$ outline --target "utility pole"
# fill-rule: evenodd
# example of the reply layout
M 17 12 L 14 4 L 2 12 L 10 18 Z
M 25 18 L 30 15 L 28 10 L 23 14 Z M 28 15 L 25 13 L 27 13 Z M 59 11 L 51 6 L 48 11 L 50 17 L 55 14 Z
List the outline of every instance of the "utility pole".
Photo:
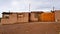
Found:
M 29 12 L 30 10 L 30 2 L 29 4 Z
M 29 12 L 29 21 L 30 23 L 30 19 L 31 15 Z M 30 13 L 30 6 L 31 6 L 29 2 L 29 11 Z
M 55 8 L 53 5 L 53 10 L 54 12 L 54 8 Z
M 10 9 L 9 12 L 10 14 Z
M 52 0 L 53 7 L 52 9 L 54 12 L 55 9 L 54 4 L 54 0 Z

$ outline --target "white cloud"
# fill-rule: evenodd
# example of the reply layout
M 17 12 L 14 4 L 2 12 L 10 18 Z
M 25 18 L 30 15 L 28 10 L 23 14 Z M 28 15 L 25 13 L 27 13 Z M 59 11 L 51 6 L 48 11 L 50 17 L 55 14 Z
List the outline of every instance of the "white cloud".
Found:
M 10 10 L 8 9 L 13 10 L 28 10 L 29 8 L 29 2 L 31 5 L 31 10 L 34 10 L 44 8 L 44 9 L 47 8 L 51 8 L 52 6 L 52 2 L 54 1 L 51 0 L 8 0 L 10 1 L 6 0 L 2 0 L 4 1 L 2 2 L 4 6 L 0 6 L 4 8 L 3 9 L 9 8 L 6 10 Z M 58 1 L 56 0 L 55 0 L 55 2 Z M 58 6 L 56 4 L 54 5 Z M 3 7 L 6 6 L 5 8 Z
M 30 8 L 28 7 L 29 5 L 28 5 L 30 3 L 31 4 L 31 8 L 32 10 L 35 9 L 36 10 L 38 8 L 38 6 L 49 5 L 50 4 L 49 2 L 45 2 L 41 0 L 38 0 L 38 1 L 37 0 L 11 0 L 11 2 L 9 2 L 9 4 L 6 4 L 7 8 L 9 8 L 7 10 L 9 9 L 15 10 L 16 9 L 17 10 L 17 7 L 18 9 L 25 9 L 25 10 L 27 9 Z M 14 9 L 12 9 L 13 7 Z M 27 8 L 25 9 L 25 8 Z M 7 3 L 7 2 L 6 3 Z M 4 5 L 5 6 L 5 5 Z M 4 8 L 3 9 L 4 9 Z
M 11 4 L 14 6 L 18 5 L 20 3 L 16 1 L 13 1 Z
M 0 0 L 0 11 L 10 11 L 8 10 L 13 11 L 28 11 L 29 9 L 29 2 L 31 6 L 30 7 L 31 12 L 33 10 L 51 10 L 53 5 L 55 6 L 55 9 L 60 9 L 60 0 Z

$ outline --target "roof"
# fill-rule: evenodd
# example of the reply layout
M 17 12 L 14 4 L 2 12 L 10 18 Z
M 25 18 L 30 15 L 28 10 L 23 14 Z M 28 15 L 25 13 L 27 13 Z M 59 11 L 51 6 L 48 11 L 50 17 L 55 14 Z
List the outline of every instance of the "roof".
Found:
M 12 14 L 23 13 L 31 13 L 29 12 L 4 12 L 1 14 Z
M 30 12 L 4 12 L 1 14 L 12 14 L 23 13 L 45 13 L 42 11 L 32 11 Z
M 9 12 L 8 12 L 4 12 L 1 14 L 13 14 Z

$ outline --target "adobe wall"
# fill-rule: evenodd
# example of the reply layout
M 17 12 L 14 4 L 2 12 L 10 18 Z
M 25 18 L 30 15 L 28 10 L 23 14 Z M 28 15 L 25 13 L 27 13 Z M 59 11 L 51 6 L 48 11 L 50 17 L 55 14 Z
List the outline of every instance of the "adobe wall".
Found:
M 9 23 L 16 23 L 17 21 L 17 14 L 13 13 L 15 14 L 10 14 L 9 19 Z
M 39 20 L 43 22 L 54 22 L 55 20 L 55 13 L 51 13 L 53 12 L 49 13 L 43 13 L 39 15 Z
M 60 10 L 56 10 L 55 13 L 55 21 L 59 23 L 60 23 Z
M 40 15 L 38 18 L 36 14 L 37 13 L 32 12 L 32 14 L 31 12 L 29 17 L 29 13 L 23 13 L 24 17 L 20 18 L 16 17 L 19 16 L 17 14 L 19 13 L 13 13 L 9 15 L 9 19 L 6 19 L 2 18 L 1 21 L 2 24 L 12 24 L 17 22 L 18 23 L 23 22 L 21 23 L 25 22 L 29 22 L 29 20 L 30 18 L 30 21 L 37 22 L 39 21 L 39 19 L 40 17 L 40 21 L 42 19 L 44 20 L 44 19 L 45 18 L 43 14 L 43 18 L 41 18 L 41 15 L 42 14 L 38 14 Z M 58 10 L 56 11 L 55 12 L 55 17 L 53 16 L 55 18 L 55 22 L 56 22 L 60 23 L 60 11 Z M 49 19 L 51 20 L 50 17 Z M 52 19 L 53 19 L 53 18 L 52 17 Z M 47 18 L 47 20 L 48 20 L 48 19 Z
M 30 21 L 35 22 L 33 21 L 37 22 L 38 21 L 38 17 L 37 17 L 36 13 L 30 13 Z
M 21 16 L 18 17 L 18 13 L 12 13 L 14 14 L 9 14 L 9 18 L 8 19 L 6 18 L 2 18 L 1 21 L 2 24 L 9 24 L 20 23 L 29 22 L 29 13 L 23 13 L 21 18 Z
M 23 13 L 21 16 L 17 17 L 17 22 L 19 23 L 23 22 L 21 23 L 25 22 L 29 22 L 29 13 Z
M 1 19 L 1 23 L 4 24 L 12 24 L 17 22 L 17 16 L 16 18 L 17 14 L 10 14 L 8 19 L 4 18 Z

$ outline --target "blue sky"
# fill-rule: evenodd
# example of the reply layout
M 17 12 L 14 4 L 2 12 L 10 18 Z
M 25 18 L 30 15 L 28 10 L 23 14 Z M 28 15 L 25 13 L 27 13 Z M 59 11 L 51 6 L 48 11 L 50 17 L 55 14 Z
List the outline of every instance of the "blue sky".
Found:
M 0 18 L 2 14 L 1 13 L 4 12 L 8 12 L 10 9 L 11 12 L 20 11 L 20 12 L 25 11 L 29 11 L 29 2 L 30 4 L 30 9 L 31 11 L 36 10 L 52 10 L 53 5 L 55 8 L 56 9 L 60 9 L 60 0 L 0 0 L 0 16 Z

